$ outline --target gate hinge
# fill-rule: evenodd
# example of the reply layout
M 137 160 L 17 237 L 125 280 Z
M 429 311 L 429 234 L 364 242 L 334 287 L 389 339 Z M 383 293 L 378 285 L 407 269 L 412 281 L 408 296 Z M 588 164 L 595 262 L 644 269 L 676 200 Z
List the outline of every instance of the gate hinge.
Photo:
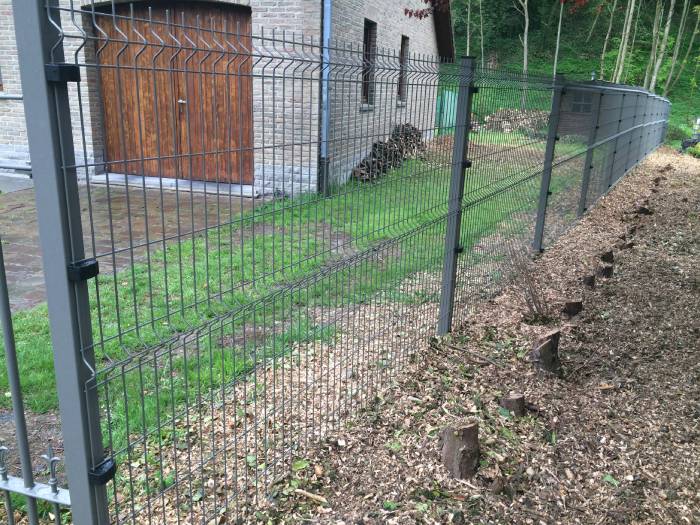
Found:
M 73 263 L 69 263 L 67 268 L 69 280 L 76 282 L 84 281 L 99 275 L 99 265 L 97 259 L 93 258 L 89 258 L 83 260 L 77 261 Z
M 66 63 L 45 64 L 45 72 L 47 81 L 52 82 L 81 82 L 79 65 Z
M 107 457 L 97 466 L 89 471 L 88 475 L 90 482 L 94 485 L 98 485 L 100 486 L 105 485 L 114 478 L 116 471 L 116 463 L 112 457 Z

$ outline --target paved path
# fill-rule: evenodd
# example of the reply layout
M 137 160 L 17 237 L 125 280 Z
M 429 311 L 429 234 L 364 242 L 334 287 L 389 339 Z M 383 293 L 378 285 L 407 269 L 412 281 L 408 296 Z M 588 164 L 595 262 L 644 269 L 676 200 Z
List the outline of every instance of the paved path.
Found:
M 112 272 L 115 265 L 119 269 L 127 266 L 133 257 L 137 260 L 145 258 L 147 238 L 152 251 L 162 247 L 162 239 L 177 236 L 179 230 L 181 236 L 204 227 L 235 220 L 241 212 L 252 207 L 254 200 L 247 198 L 198 194 L 186 192 L 163 191 L 130 187 L 128 192 L 122 187 L 91 186 L 89 200 L 87 185 L 81 185 L 80 194 L 86 256 L 99 255 L 101 273 Z M 0 234 L 2 238 L 12 309 L 17 311 L 35 306 L 45 300 L 45 288 L 33 187 L 0 195 Z M 114 263 L 111 255 L 112 251 L 116 253 Z

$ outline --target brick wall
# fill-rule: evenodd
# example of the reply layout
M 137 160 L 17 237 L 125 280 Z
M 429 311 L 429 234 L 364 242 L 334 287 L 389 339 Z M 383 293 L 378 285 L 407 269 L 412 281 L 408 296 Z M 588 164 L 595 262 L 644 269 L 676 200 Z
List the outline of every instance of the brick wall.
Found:
M 329 157 L 332 180 L 338 184 L 347 180 L 353 168 L 367 153 L 375 141 L 385 139 L 397 124 L 410 123 L 422 130 L 426 138 L 433 135 L 438 76 L 437 57 L 438 51 L 432 18 L 420 21 L 404 16 L 404 7 L 425 7 L 421 0 L 384 0 L 380 2 L 369 2 L 361 0 L 343 0 L 333 4 L 333 34 L 342 39 L 334 47 L 338 48 L 333 53 L 332 62 L 345 65 L 332 67 L 330 83 L 331 121 L 329 135 Z M 364 105 L 362 99 L 362 48 L 365 18 L 376 23 L 377 56 L 374 78 L 374 99 L 372 105 Z M 398 100 L 399 70 L 399 55 L 402 36 L 409 37 L 409 59 L 406 76 L 406 93 L 403 101 Z
M 380 2 L 367 2 L 360 0 L 335 0 L 333 10 L 333 35 L 354 46 L 350 52 L 333 51 L 330 84 L 330 103 L 329 156 L 335 181 L 345 181 L 354 166 L 376 140 L 386 137 L 397 123 L 411 122 L 430 135 L 434 125 L 436 79 L 419 72 L 422 67 L 414 58 L 409 67 L 405 103 L 398 103 L 396 95 L 398 83 L 397 64 L 402 35 L 409 36 L 411 54 L 437 54 L 437 48 L 432 20 L 417 21 L 403 16 L 405 5 L 423 6 L 421 0 L 388 0 Z M 250 0 L 254 39 L 253 98 L 255 165 L 255 186 L 264 191 L 280 191 L 288 194 L 316 190 L 318 147 L 321 0 Z M 79 177 L 103 171 L 103 145 L 101 111 L 92 44 L 77 53 L 77 60 L 81 65 L 82 84 L 70 86 L 71 113 Z M 0 100 L 0 158 L 28 158 L 22 101 Z M 377 47 L 390 50 L 376 67 L 374 107 L 363 107 L 360 99 L 361 79 L 361 47 L 365 17 L 377 23 Z M 0 0 L 0 65 L 5 93 L 20 94 L 19 75 L 10 0 Z M 76 51 L 83 43 L 82 31 L 90 31 L 90 19 L 72 21 L 69 13 L 65 10 L 61 15 L 65 32 L 66 61 L 76 61 Z M 61 0 L 61 6 L 70 6 L 70 0 Z M 283 40 L 297 42 L 293 45 L 280 43 Z M 338 48 L 349 44 L 337 43 Z
M 22 100 L 12 100 L 0 98 L 0 160 L 26 160 L 28 156 L 26 133 Z M 11 0 L 0 0 L 0 73 L 2 77 L 3 88 L 0 95 L 21 95 L 21 87 L 20 83 L 11 4 Z

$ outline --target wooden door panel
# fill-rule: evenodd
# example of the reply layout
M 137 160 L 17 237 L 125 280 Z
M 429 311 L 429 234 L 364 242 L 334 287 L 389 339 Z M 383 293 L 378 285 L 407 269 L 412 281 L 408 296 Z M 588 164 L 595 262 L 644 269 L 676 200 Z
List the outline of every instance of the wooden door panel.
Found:
M 116 15 L 106 14 L 96 17 L 97 59 L 100 69 L 101 94 L 104 113 L 106 150 L 109 170 L 113 172 L 209 181 L 253 183 L 252 118 L 252 97 L 250 15 L 248 9 L 224 4 L 190 3 L 174 3 L 150 10 L 144 5 L 118 5 Z

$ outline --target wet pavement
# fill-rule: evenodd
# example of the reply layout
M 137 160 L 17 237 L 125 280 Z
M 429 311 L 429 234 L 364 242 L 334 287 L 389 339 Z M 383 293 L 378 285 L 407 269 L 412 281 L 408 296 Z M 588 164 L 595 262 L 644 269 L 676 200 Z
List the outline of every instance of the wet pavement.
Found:
M 137 187 L 111 187 L 81 184 L 80 198 L 86 257 L 97 256 L 100 263 L 100 273 L 107 273 L 127 267 L 131 262 L 145 259 L 147 253 L 162 248 L 164 243 L 175 241 L 177 237 L 236 220 L 242 212 L 260 204 L 262 200 L 230 195 L 210 195 L 185 191 L 170 191 Z M 30 308 L 46 300 L 34 191 L 32 187 L 0 194 L 0 235 L 2 239 L 11 305 L 13 312 Z

